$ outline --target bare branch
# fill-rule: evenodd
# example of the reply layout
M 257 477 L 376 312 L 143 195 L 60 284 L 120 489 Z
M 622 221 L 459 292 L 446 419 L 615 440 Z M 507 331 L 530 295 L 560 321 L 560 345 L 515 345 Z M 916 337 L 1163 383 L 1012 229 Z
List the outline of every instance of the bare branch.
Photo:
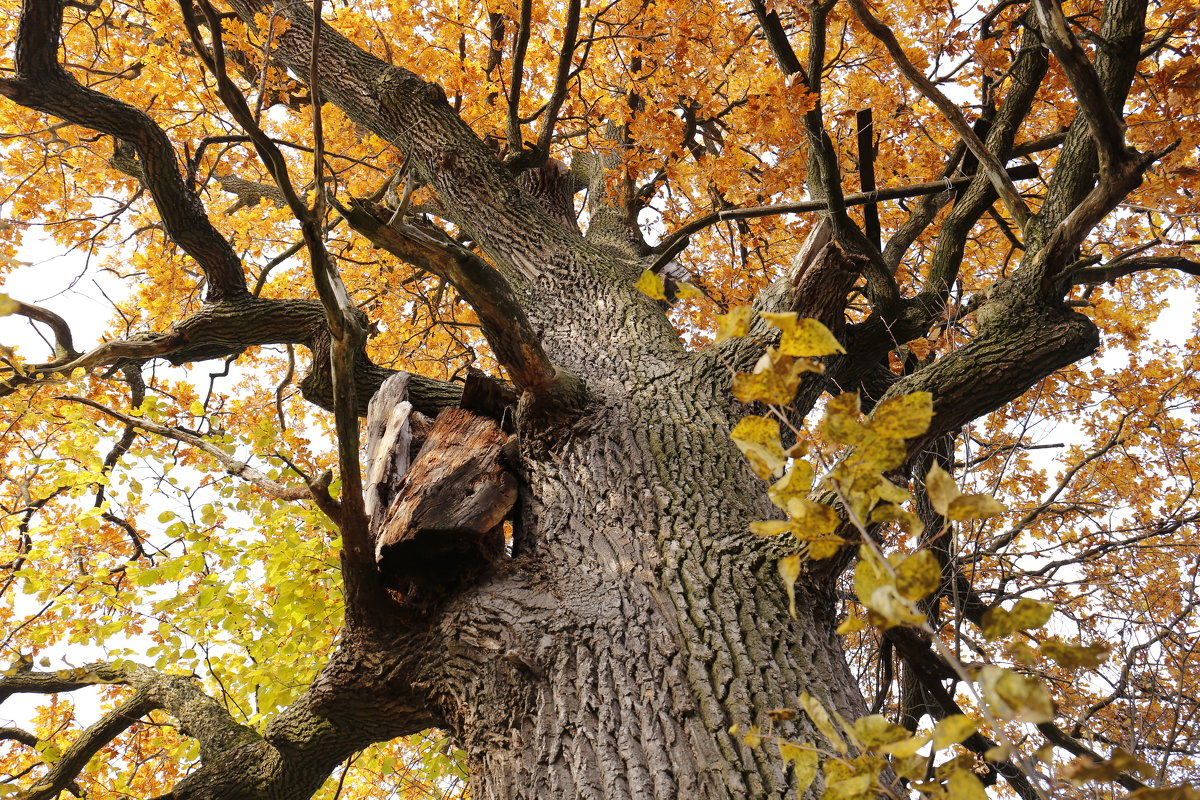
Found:
M 1175 254 L 1174 256 L 1153 256 L 1115 260 L 1101 267 L 1087 267 L 1075 271 L 1072 276 L 1072 283 L 1076 285 L 1097 285 L 1112 282 L 1120 278 L 1139 272 L 1157 269 L 1174 269 L 1200 278 L 1200 263 Z
M 826 210 L 829 204 L 822 200 L 808 200 L 799 202 L 756 207 L 724 209 L 706 215 L 688 223 L 667 237 L 654 248 L 660 254 L 652 268 L 656 270 L 672 259 L 688 245 L 687 240 L 692 234 L 723 221 L 758 218 L 782 214 L 808 213 Z M 845 195 L 843 199 L 846 206 L 864 205 L 889 200 L 939 194 L 964 188 L 974 180 L 975 175 L 946 178 L 941 180 Z M 1005 173 L 1013 180 L 1022 180 L 1036 177 L 1038 173 L 1037 167 L 1031 163 L 1008 168 Z
M 286 486 L 275 481 L 260 471 L 234 458 L 221 449 L 193 433 L 177 427 L 164 425 L 122 413 L 87 398 L 67 394 L 59 398 L 91 407 L 131 427 L 190 445 L 216 460 L 224 469 L 227 474 L 242 478 L 273 498 L 286 501 L 310 499 L 336 522 L 340 519 L 340 506 L 328 493 L 328 480 L 319 478 L 309 482 L 306 487 Z
M 59 315 L 47 309 L 10 298 L 15 305 L 11 312 L 48 325 L 52 330 L 55 336 L 54 361 L 69 361 L 81 355 L 74 349 L 73 336 L 68 323 Z

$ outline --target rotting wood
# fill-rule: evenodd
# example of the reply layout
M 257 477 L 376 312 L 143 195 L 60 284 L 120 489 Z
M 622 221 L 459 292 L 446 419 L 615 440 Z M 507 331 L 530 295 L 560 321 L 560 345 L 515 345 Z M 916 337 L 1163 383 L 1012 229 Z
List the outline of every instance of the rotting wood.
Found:
M 376 541 L 376 561 L 387 583 L 409 601 L 425 601 L 447 589 L 457 587 L 488 570 L 504 553 L 503 523 L 517 499 L 517 481 L 507 467 L 515 438 L 504 433 L 496 421 L 461 408 L 445 410 L 438 416 L 421 449 L 395 491 Z

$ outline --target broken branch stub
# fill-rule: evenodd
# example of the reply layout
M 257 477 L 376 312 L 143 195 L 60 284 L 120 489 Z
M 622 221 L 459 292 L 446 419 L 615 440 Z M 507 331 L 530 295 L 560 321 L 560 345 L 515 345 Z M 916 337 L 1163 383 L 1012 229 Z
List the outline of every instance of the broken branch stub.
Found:
M 504 433 L 497 421 L 456 407 L 439 414 L 423 446 L 391 496 L 391 502 L 376 538 L 376 562 L 387 584 L 410 600 L 435 596 L 459 587 L 495 564 L 504 554 L 503 524 L 517 499 L 517 482 L 509 467 L 516 438 Z

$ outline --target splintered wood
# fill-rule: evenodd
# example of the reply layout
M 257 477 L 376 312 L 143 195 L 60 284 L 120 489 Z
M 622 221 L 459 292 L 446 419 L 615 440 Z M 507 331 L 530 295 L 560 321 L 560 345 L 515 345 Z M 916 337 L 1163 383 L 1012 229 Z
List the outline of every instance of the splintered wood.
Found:
M 391 499 L 385 515 L 376 529 L 376 561 L 388 582 L 396 589 L 451 587 L 488 567 L 501 557 L 504 549 L 503 524 L 517 498 L 517 481 L 506 466 L 514 438 L 504 433 L 496 421 L 461 408 L 451 408 L 440 413 L 419 452 L 396 488 L 386 493 Z

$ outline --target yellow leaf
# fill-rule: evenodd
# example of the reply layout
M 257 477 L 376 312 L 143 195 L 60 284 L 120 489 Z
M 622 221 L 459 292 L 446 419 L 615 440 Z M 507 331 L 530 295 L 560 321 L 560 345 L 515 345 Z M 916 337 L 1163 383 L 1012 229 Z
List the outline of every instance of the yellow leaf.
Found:
M 726 315 L 717 315 L 718 329 L 714 340 L 718 344 L 728 339 L 745 336 L 749 330 L 750 323 L 753 317 L 753 309 L 749 306 L 740 306 L 732 308 Z
M 7 316 L 15 313 L 19 307 L 19 303 L 6 294 L 0 292 L 0 316 Z
M 1095 668 L 1100 666 L 1108 657 L 1111 648 L 1104 644 L 1083 645 L 1079 644 L 1071 644 L 1052 638 L 1040 644 L 1040 650 L 1043 655 L 1051 659 L 1061 666 L 1068 669 L 1081 668 Z
M 836 633 L 840 635 L 857 632 L 866 629 L 866 624 L 862 618 L 855 616 L 849 616 L 836 628 Z
M 762 739 L 757 726 L 753 726 L 743 737 L 743 741 L 749 748 L 756 748 L 761 745 Z
M 861 441 L 868 428 L 859 420 L 861 415 L 858 395 L 852 393 L 844 393 L 827 401 L 825 415 L 821 424 L 821 434 L 836 444 L 855 445 Z
M 917 515 L 896 505 L 888 503 L 882 503 L 874 508 L 871 513 L 869 521 L 874 523 L 892 521 L 898 521 L 905 532 L 914 537 L 919 538 L 924 529 L 924 525 Z
M 791 498 L 787 504 L 787 509 L 796 537 L 803 541 L 815 539 L 833 533 L 840 523 L 840 519 L 835 509 L 827 505 L 802 498 Z
M 863 754 L 849 761 L 839 760 L 828 760 L 825 765 L 826 790 L 821 800 L 867 800 L 875 796 L 873 790 L 878 774 L 887 763 L 880 758 Z
M 777 567 L 787 593 L 789 605 L 789 612 L 793 619 L 797 617 L 795 601 L 795 583 L 800 573 L 800 555 L 791 555 L 781 558 L 778 562 Z
M 966 739 L 978 729 L 978 723 L 962 714 L 955 714 L 946 717 L 939 721 L 933 730 L 933 751 L 939 751 L 951 745 L 960 743 Z
M 965 769 L 956 769 L 948 776 L 948 796 L 958 800 L 988 800 L 984 787 L 976 776 L 971 772 Z
M 681 299 L 689 299 L 703 297 L 702 291 L 692 284 L 685 282 L 681 282 L 677 284 L 676 292 L 676 296 Z
M 807 693 L 801 693 L 799 703 L 812 723 L 838 753 L 844 754 L 848 751 L 842 736 L 836 730 L 828 713 L 821 702 Z
M 982 494 L 960 495 L 950 502 L 945 516 L 954 521 L 961 521 L 971 519 L 986 519 L 1005 513 L 1008 508 L 990 495 Z
M 750 415 L 740 420 L 731 433 L 731 438 L 746 458 L 755 474 L 762 478 L 767 479 L 778 473 L 787 463 L 780 440 L 780 429 L 778 421 L 765 417 Z
M 898 592 L 908 600 L 919 600 L 934 592 L 939 587 L 941 579 L 941 565 L 930 550 L 922 549 L 908 556 L 896 568 L 896 584 Z
M 982 614 L 981 629 L 985 638 L 990 639 L 1002 638 L 1016 631 L 1038 628 L 1045 624 L 1053 613 L 1054 604 L 1040 602 L 1021 597 L 1009 611 L 999 607 L 990 609 Z
M 930 741 L 930 736 L 925 734 L 907 736 L 902 739 L 881 746 L 877 748 L 880 753 L 892 756 L 897 759 L 906 759 L 912 757 Z
M 750 530 L 757 535 L 766 537 L 777 535 L 786 531 L 792 530 L 793 526 L 790 521 L 772 520 L 751 522 L 749 526 Z
M 962 494 L 953 480 L 945 470 L 935 462 L 929 468 L 925 477 L 925 487 L 927 495 L 933 508 L 943 517 L 947 517 L 950 504 Z
M 844 348 L 823 324 L 814 319 L 802 319 L 789 328 L 783 328 L 783 334 L 779 346 L 780 351 L 785 355 L 810 358 L 846 352 Z
M 870 427 L 877 435 L 901 440 L 919 436 L 927 430 L 932 417 L 932 395 L 927 392 L 917 392 L 910 394 L 888 399 L 880 403 L 871 415 Z
M 815 539 L 808 540 L 808 555 L 813 560 L 820 560 L 832 557 L 842 549 L 848 542 L 840 537 L 828 536 Z
M 805 359 L 798 359 L 769 352 L 760 359 L 752 373 L 735 373 L 732 380 L 732 394 L 742 403 L 760 402 L 778 405 L 786 405 L 792 402 L 803 373 L 824 371 L 821 364 Z
M 893 763 L 893 769 L 899 777 L 912 781 L 918 781 L 924 778 L 927 772 L 929 761 L 928 757 L 914 754 L 906 756 L 896 755 L 896 759 Z
M 852 726 L 859 741 L 865 746 L 874 748 L 883 745 L 891 744 L 909 738 L 908 730 L 896 724 L 891 722 L 881 715 L 875 714 L 856 719 Z
M 811 490 L 814 475 L 812 466 L 808 462 L 796 461 L 783 477 L 769 488 L 768 495 L 772 502 L 781 509 L 787 509 L 789 501 L 796 499 L 805 499 Z
M 653 299 L 660 300 L 666 300 L 665 287 L 663 280 L 660 275 L 650 270 L 645 270 L 641 275 L 635 284 L 635 288 Z
M 792 763 L 797 782 L 797 796 L 802 796 L 815 779 L 819 763 L 819 754 L 812 747 L 801 747 L 781 740 L 778 745 L 784 764 Z
M 882 629 L 905 625 L 920 625 L 926 620 L 925 616 L 918 611 L 909 600 L 901 596 L 894 585 L 885 585 L 877 588 L 863 601 L 869 610 L 869 617 L 876 626 Z
M 1053 717 L 1053 703 L 1045 686 L 1035 679 L 1024 677 L 1011 670 L 991 665 L 980 668 L 978 681 L 985 700 L 996 715 L 1007 720 L 1037 724 L 1051 721 Z

